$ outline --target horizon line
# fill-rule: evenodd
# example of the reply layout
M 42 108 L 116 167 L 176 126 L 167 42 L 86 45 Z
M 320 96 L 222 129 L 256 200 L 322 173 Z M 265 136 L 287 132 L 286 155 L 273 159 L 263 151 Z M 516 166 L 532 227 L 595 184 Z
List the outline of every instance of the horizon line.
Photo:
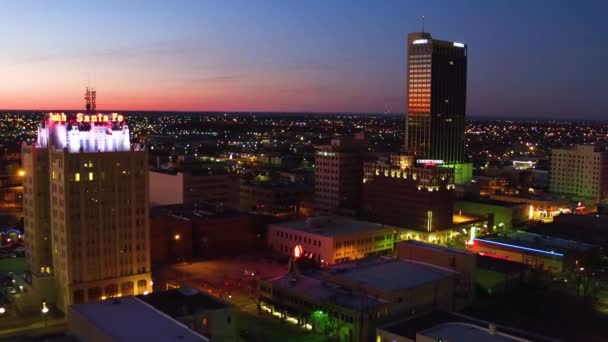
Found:
M 173 113 L 213 113 L 236 114 L 250 113 L 251 114 L 293 114 L 332 115 L 370 115 L 393 116 L 406 116 L 405 112 L 390 113 L 374 112 L 333 112 L 311 111 L 262 111 L 258 110 L 250 111 L 219 111 L 215 110 L 211 111 L 205 110 L 170 110 L 166 109 L 152 110 L 143 110 L 131 109 L 127 110 L 121 109 L 108 109 L 97 112 L 128 112 L 151 113 L 160 113 L 164 112 Z M 503 115 L 494 116 L 490 115 L 471 114 L 465 116 L 465 120 L 470 118 L 477 119 L 500 120 L 535 121 L 583 121 L 604 122 L 608 121 L 607 119 L 598 119 L 566 117 L 562 118 L 552 118 L 548 116 L 541 116 L 533 118 L 522 116 L 515 116 L 511 117 Z M 72 112 L 76 113 L 80 112 L 85 113 L 86 109 L 82 110 L 76 109 L 51 109 L 47 110 L 35 109 L 0 109 L 0 112 L 17 112 L 21 111 L 45 113 L 52 112 Z

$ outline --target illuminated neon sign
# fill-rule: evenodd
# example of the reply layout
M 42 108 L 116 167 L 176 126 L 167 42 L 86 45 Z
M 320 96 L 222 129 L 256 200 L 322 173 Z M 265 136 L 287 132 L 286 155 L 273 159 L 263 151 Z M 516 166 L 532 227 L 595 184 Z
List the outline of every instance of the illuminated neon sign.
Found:
M 463 43 L 458 42 L 454 42 L 453 45 L 454 47 L 458 47 L 463 48 L 465 47 L 465 44 Z
M 78 113 L 76 117 L 76 121 L 78 122 L 93 123 L 101 122 L 105 123 L 112 122 L 120 122 L 124 121 L 124 116 L 116 113 L 113 113 L 109 115 L 100 114 L 92 115 L 87 115 L 79 113 Z
M 414 40 L 413 43 L 414 44 L 427 44 L 428 42 L 428 40 L 426 39 L 416 39 L 418 40 Z
M 294 258 L 296 259 L 300 258 L 303 254 L 303 250 L 302 246 L 298 244 L 294 248 Z
M 551 251 L 547 251 L 538 249 L 515 245 L 493 241 L 482 239 L 477 238 L 473 240 L 476 241 L 480 241 L 486 243 L 513 248 L 518 249 L 534 252 L 542 253 L 551 255 L 563 257 L 565 255 L 563 254 Z
M 124 121 L 124 116 L 120 114 L 116 113 L 108 114 L 93 114 L 91 115 L 79 113 L 76 116 L 76 122 L 81 123 L 118 123 Z M 50 113 L 49 118 L 51 122 L 63 123 L 68 121 L 67 115 L 64 113 Z
M 444 161 L 442 160 L 424 159 L 419 159 L 415 161 L 417 162 L 415 163 L 427 165 L 431 165 L 444 164 Z
M 64 114 L 66 113 L 49 113 L 49 117 L 50 121 L 55 122 L 66 122 L 67 120 L 67 116 Z

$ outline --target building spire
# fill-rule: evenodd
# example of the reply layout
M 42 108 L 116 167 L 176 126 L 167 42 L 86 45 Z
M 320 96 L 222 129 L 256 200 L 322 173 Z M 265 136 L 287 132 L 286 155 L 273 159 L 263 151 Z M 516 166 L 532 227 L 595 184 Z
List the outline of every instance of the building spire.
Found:
M 424 33 L 425 31 L 425 16 L 423 16 L 425 15 L 421 16 L 421 24 L 422 28 L 421 32 Z

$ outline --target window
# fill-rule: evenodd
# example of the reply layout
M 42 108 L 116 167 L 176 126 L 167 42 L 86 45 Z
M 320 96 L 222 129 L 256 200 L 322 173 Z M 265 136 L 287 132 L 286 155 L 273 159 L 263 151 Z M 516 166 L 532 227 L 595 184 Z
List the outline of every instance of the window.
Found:
M 75 181 L 78 182 L 80 181 L 80 173 L 75 173 Z
M 94 177 L 93 172 L 89 172 L 89 176 L 88 174 L 89 181 L 93 181 Z

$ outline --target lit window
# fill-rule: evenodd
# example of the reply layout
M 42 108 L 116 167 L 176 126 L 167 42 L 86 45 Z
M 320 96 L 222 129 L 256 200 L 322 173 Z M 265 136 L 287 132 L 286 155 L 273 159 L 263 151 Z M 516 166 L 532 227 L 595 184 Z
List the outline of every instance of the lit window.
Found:
M 80 173 L 75 173 L 75 181 L 78 182 L 80 181 Z
M 93 181 L 94 177 L 93 172 L 89 172 L 89 177 L 88 175 L 89 181 Z

